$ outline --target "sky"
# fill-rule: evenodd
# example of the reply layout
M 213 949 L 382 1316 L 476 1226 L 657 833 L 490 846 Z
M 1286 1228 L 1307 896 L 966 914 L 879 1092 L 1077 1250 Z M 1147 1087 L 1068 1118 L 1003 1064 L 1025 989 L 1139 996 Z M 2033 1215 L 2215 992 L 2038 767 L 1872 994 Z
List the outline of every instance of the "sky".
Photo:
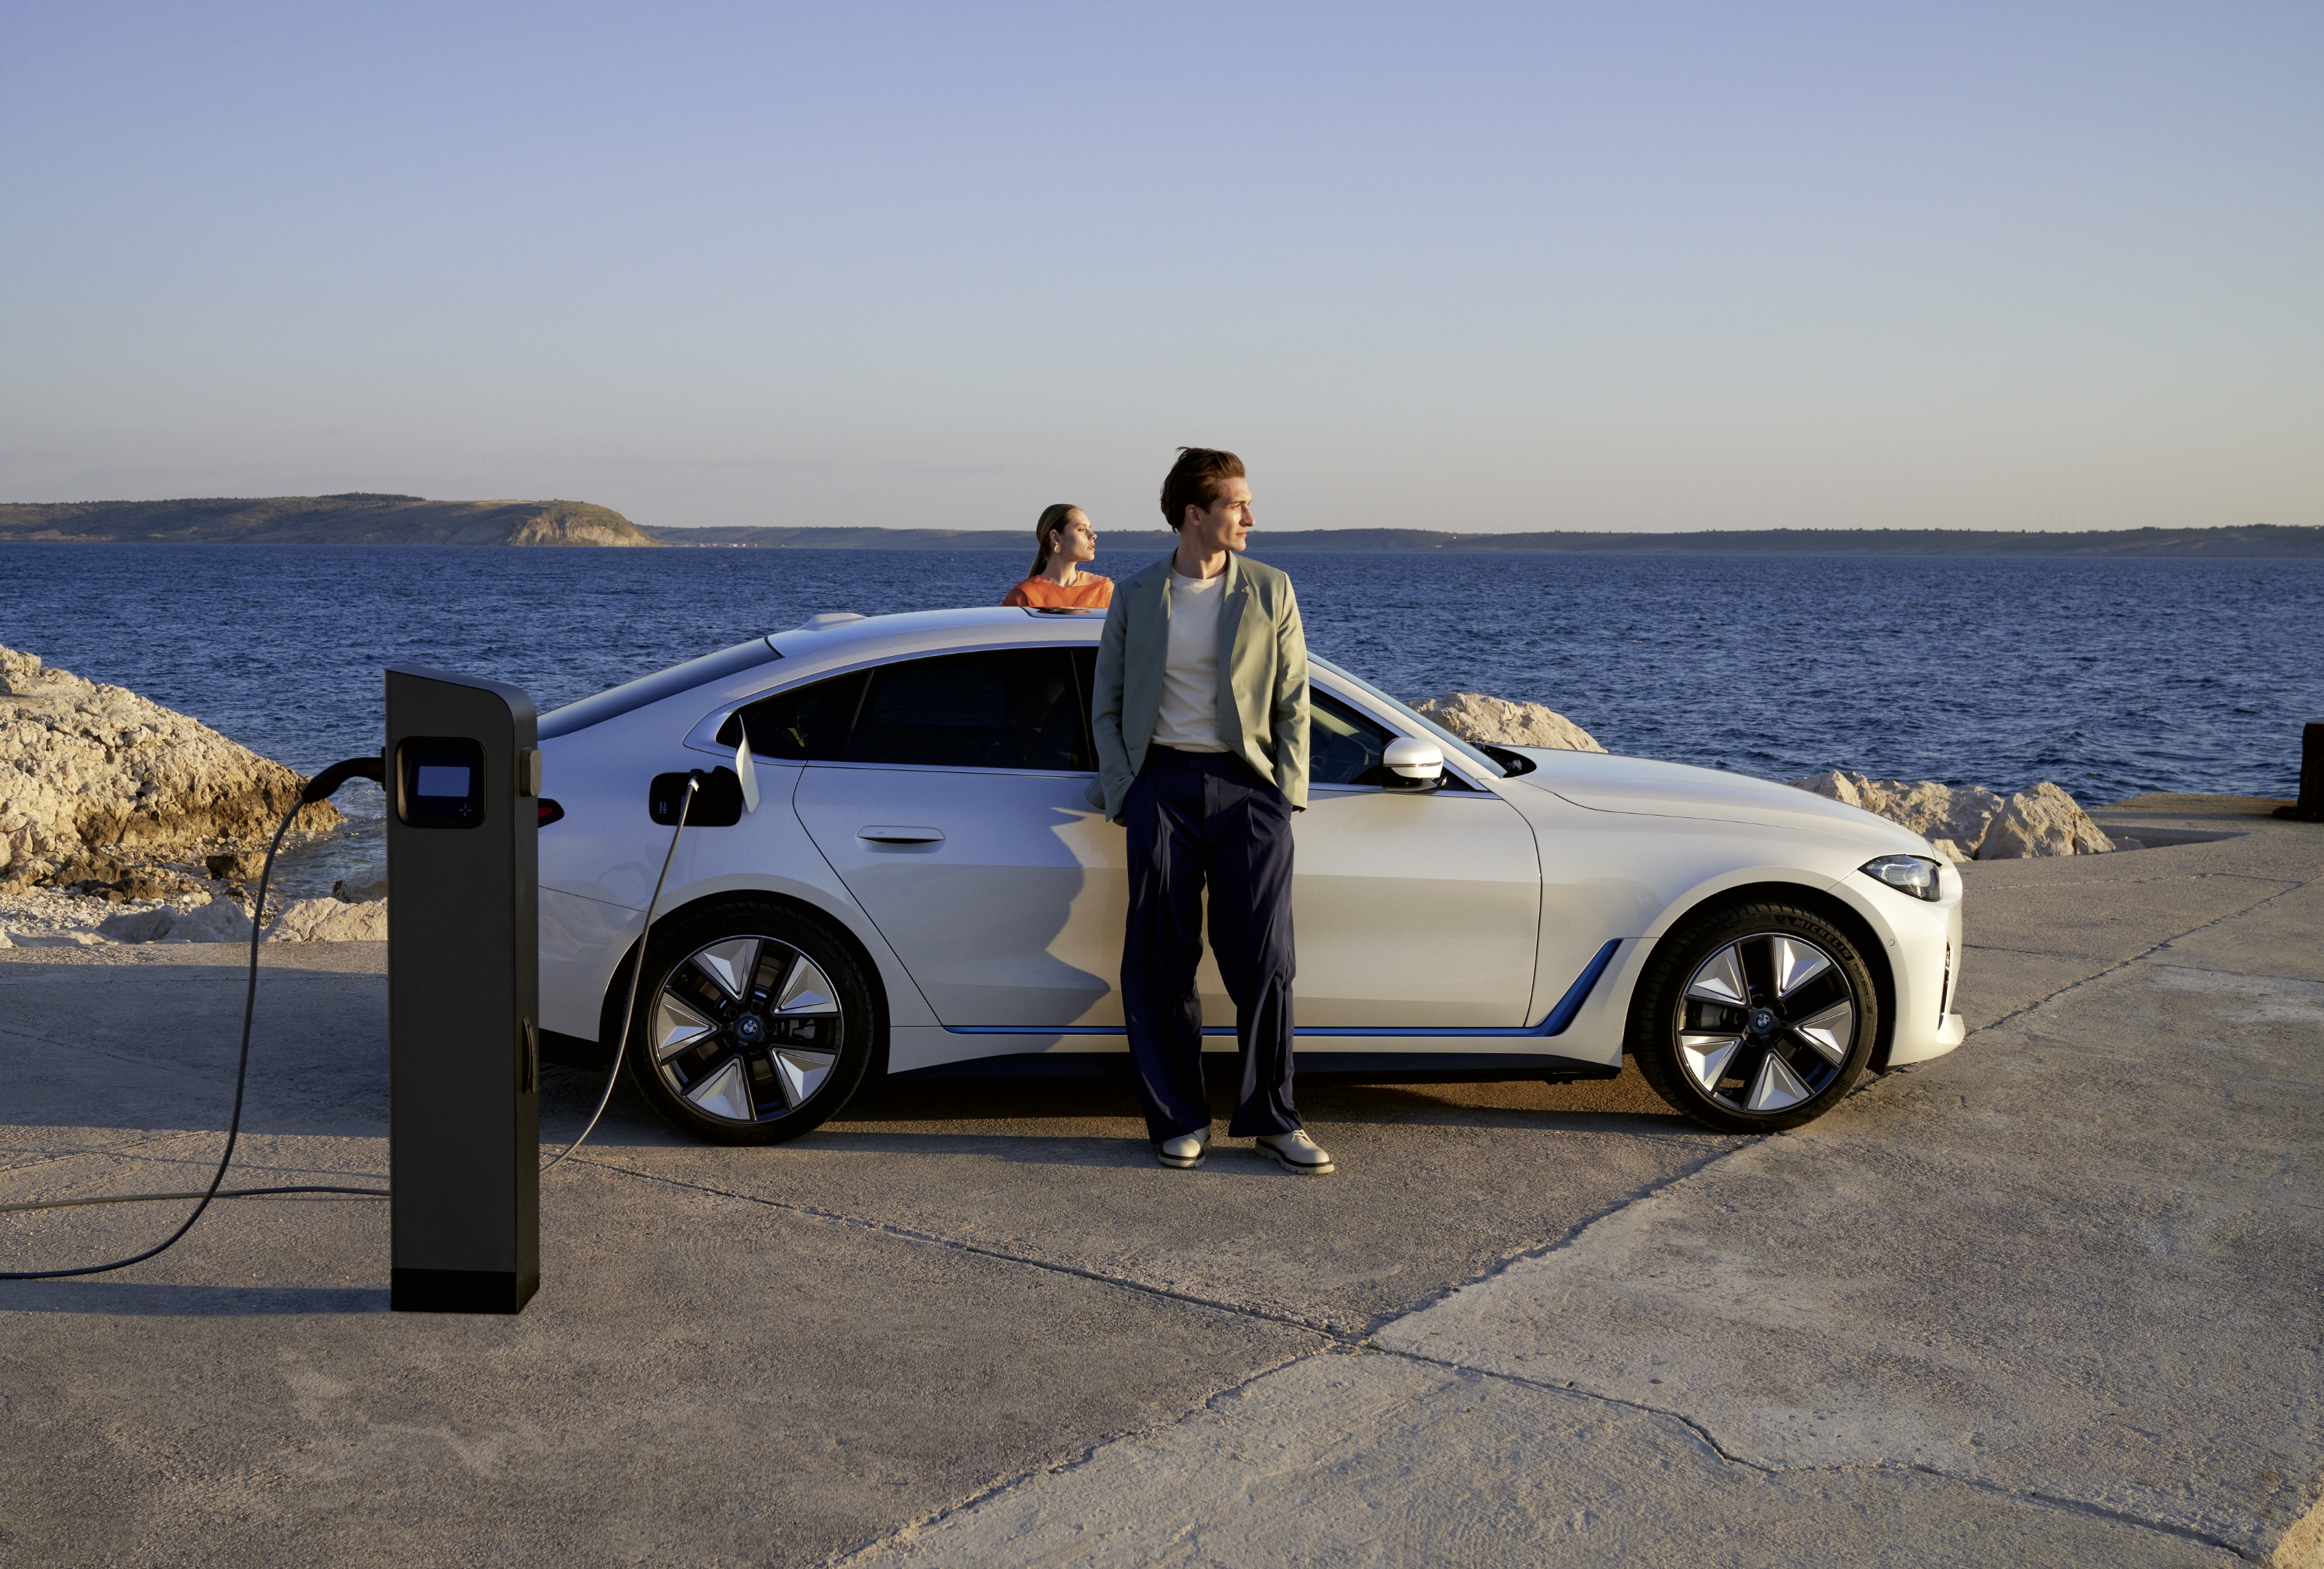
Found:
M 1249 463 L 1260 527 L 1656 531 L 1774 527 L 2071 529 L 2324 523 L 2324 10 L 2311 4 L 1157 5 L 0 5 L 0 501 L 373 492 L 600 502 L 649 528 L 737 524 L 1025 528 L 1052 501 L 1084 505 L 1100 529 L 1157 527 L 1158 481 L 1180 443 L 1231 447 Z

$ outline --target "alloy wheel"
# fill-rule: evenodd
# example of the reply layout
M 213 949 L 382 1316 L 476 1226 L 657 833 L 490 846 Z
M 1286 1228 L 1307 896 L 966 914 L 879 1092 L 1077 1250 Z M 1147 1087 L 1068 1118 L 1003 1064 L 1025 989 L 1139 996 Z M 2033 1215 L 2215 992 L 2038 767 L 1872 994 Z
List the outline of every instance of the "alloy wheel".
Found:
M 1695 1087 L 1729 1112 L 1760 1115 L 1781 1112 L 1819 1095 L 1843 1072 L 1853 1050 L 1860 1007 L 1846 969 L 1821 946 L 1794 933 L 1763 932 L 1742 937 L 1718 948 L 1698 965 L 1681 993 L 1675 1023 L 1678 1062 Z
M 669 969 L 650 1008 L 653 1069 L 669 1090 L 705 1116 L 746 1125 L 781 1117 L 807 1103 L 825 1087 L 840 1058 L 846 1024 L 835 990 L 820 967 L 798 948 L 772 937 L 735 935 L 700 946 Z

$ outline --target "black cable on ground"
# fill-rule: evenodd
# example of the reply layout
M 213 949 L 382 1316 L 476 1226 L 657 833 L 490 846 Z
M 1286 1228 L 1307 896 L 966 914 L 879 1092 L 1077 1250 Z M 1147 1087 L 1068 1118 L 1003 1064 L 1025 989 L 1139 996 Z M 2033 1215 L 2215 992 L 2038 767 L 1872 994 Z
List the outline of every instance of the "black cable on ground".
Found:
M 194 1199 L 207 1196 L 201 1189 L 182 1192 L 101 1195 L 96 1197 L 0 1204 L 0 1214 L 4 1214 L 111 1204 Z M 215 1200 L 301 1194 L 337 1195 L 380 1198 L 391 1196 L 386 1189 L 316 1186 L 293 1186 L 275 1187 L 219 1190 L 206 1195 Z M 23 1277 L 0 1276 L 4 1278 Z
M 384 767 L 380 758 L 355 758 L 334 765 L 310 781 L 278 826 L 268 850 L 254 900 L 247 986 L 235 1098 L 225 1149 L 208 1190 L 121 1195 L 0 1205 L 0 1214 L 109 1204 L 199 1199 L 195 1209 L 169 1238 L 140 1253 L 111 1263 L 51 1270 L 0 1272 L 0 1280 L 51 1279 L 111 1272 L 148 1260 L 169 1249 L 188 1233 L 214 1199 L 314 1194 L 389 1198 L 388 1190 L 322 1186 L 298 1186 L 229 1190 L 220 1187 L 235 1150 L 244 1097 L 265 897 L 277 852 L 294 817 L 304 806 L 325 799 L 350 778 L 362 777 L 383 783 Z M 618 1083 L 656 908 L 702 776 L 696 770 L 688 781 L 665 861 L 648 905 L 612 1070 L 601 1100 L 580 1135 L 540 1169 L 544 1175 L 580 1148 L 602 1118 Z
M 10 1210 L 76 1206 L 93 1203 L 155 1201 L 197 1197 L 201 1201 L 174 1232 L 158 1244 L 131 1257 L 106 1264 L 38 1271 L 0 1271 L 0 1280 L 51 1279 L 106 1273 L 149 1260 L 170 1248 L 188 1233 L 213 1200 L 221 1196 L 255 1196 L 265 1193 L 311 1192 L 358 1193 L 367 1196 L 386 1196 L 381 1190 L 311 1187 L 240 1191 L 229 1195 L 220 1192 L 236 1142 L 244 1098 L 265 899 L 272 869 L 281 843 L 298 812 L 307 805 L 324 800 L 350 778 L 362 777 L 382 783 L 384 778 L 383 760 L 376 756 L 346 760 L 325 771 L 308 784 L 275 831 L 263 864 L 252 913 L 252 934 L 245 1003 L 233 1106 L 225 1149 L 208 1189 L 196 1193 L 145 1194 L 9 1206 Z

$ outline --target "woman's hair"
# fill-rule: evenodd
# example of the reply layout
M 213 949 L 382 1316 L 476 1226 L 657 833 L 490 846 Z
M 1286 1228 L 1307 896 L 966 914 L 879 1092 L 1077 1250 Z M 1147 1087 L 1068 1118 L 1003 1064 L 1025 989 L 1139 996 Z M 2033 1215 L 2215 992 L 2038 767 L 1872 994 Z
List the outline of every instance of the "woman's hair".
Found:
M 1072 513 L 1083 510 L 1071 503 L 1056 503 L 1043 509 L 1036 526 L 1037 555 L 1028 577 L 1038 577 L 1045 571 L 1052 553 L 1049 535 L 1064 527 Z

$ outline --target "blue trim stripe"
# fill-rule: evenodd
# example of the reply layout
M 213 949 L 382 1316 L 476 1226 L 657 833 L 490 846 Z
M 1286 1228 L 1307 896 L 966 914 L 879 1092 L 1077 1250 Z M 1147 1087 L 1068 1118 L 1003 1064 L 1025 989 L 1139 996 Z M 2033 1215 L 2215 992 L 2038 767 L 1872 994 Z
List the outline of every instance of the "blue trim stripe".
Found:
M 1295 1035 L 1300 1038 L 1540 1038 L 1559 1036 L 1571 1025 L 1620 947 L 1620 938 L 1607 941 L 1539 1025 L 1523 1028 L 1396 1028 L 1329 1027 L 1296 1029 Z M 948 1033 L 969 1035 L 1030 1035 L 1068 1037 L 1125 1037 L 1124 1027 L 943 1026 Z M 1205 1036 L 1234 1036 L 1233 1027 L 1207 1027 Z

